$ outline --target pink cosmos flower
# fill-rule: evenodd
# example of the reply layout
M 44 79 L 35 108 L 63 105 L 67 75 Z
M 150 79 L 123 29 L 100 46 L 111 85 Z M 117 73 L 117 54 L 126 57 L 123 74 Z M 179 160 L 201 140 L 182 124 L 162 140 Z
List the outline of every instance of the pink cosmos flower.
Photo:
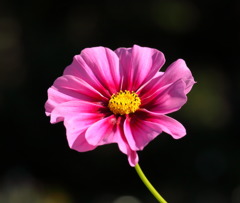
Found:
M 50 123 L 55 123 L 63 121 L 66 128 L 67 138 L 70 148 L 82 152 L 92 150 L 101 145 L 113 143 L 117 143 L 120 151 L 127 155 L 129 163 L 132 167 L 138 163 L 138 158 L 137 151 L 143 150 L 145 146 L 162 132 L 170 134 L 173 138 L 177 139 L 185 136 L 186 131 L 182 124 L 170 117 L 165 115 L 179 110 L 186 103 L 187 99 L 186 95 L 191 89 L 194 83 L 193 77 L 184 60 L 180 59 L 171 64 L 164 72 L 158 72 L 165 62 L 163 53 L 155 49 L 135 45 L 131 48 L 119 48 L 114 51 L 104 47 L 85 48 L 80 54 L 75 56 L 71 65 L 67 66 L 62 77 L 57 78 L 53 85 L 48 90 L 48 99 L 45 105 L 46 115 L 51 117 Z

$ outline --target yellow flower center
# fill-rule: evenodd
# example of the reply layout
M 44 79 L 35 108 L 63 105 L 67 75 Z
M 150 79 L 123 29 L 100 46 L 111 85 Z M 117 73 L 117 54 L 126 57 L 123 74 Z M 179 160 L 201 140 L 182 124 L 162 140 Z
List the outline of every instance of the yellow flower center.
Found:
M 141 101 L 138 95 L 134 92 L 133 91 L 131 92 L 127 90 L 123 91 L 121 90 L 120 92 L 116 92 L 118 93 L 112 95 L 109 101 L 108 106 L 111 111 L 115 114 L 119 114 L 121 115 L 133 113 L 137 110 L 138 110 L 140 105 L 141 105 Z

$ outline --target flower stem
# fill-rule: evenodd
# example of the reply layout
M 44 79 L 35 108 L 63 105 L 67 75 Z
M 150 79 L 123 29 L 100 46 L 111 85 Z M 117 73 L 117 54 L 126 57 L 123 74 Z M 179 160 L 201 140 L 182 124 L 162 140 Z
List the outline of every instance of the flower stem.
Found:
M 139 165 L 140 164 L 136 164 L 135 167 L 136 171 L 143 182 L 153 195 L 160 203 L 167 203 L 163 198 L 156 190 L 149 181 L 144 174 Z

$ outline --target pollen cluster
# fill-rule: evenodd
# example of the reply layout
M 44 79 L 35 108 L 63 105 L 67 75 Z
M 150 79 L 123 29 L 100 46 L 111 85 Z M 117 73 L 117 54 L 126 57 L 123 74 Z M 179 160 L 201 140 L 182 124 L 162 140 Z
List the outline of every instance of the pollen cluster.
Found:
M 141 105 L 141 101 L 139 97 L 135 92 L 131 91 L 131 92 L 127 90 L 123 91 L 121 89 L 121 91 L 114 94 L 111 97 L 108 104 L 109 109 L 115 114 L 118 114 L 123 115 L 133 113 L 137 110 L 138 110 L 140 105 Z

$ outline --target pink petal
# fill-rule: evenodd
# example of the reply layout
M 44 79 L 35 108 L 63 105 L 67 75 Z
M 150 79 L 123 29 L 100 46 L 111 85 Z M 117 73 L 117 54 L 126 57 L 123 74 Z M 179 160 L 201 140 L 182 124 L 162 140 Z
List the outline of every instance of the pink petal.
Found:
M 77 151 L 82 152 L 88 151 L 96 148 L 96 146 L 94 146 L 88 143 L 85 137 L 85 133 L 89 126 L 96 122 L 100 119 L 98 115 L 96 114 L 90 114 L 84 113 L 79 116 L 69 117 L 63 121 L 66 128 L 67 139 L 68 141 L 69 147 Z
M 173 138 L 177 139 L 181 138 L 186 135 L 186 130 L 182 124 L 176 120 L 172 118 L 165 115 L 162 115 L 160 119 L 160 125 L 163 131 L 171 135 Z
M 103 94 L 108 97 L 112 94 L 120 90 L 120 83 L 119 64 L 119 60 L 116 54 L 111 50 L 107 48 L 103 47 L 95 47 L 93 48 L 87 48 L 82 51 L 80 55 L 75 56 L 72 64 L 65 69 L 64 75 L 73 75 L 78 77 L 82 79 L 92 86 L 97 90 Z
M 145 108 L 153 112 L 164 114 L 170 113 L 178 110 L 186 103 L 187 99 L 187 98 L 184 91 L 185 91 L 185 83 L 180 79 L 174 83 L 169 86 L 166 86 L 160 89 L 154 93 L 154 94 L 147 98 L 141 98 L 142 100 L 142 108 Z
M 76 99 L 78 96 L 78 94 L 76 93 L 68 94 L 68 95 L 63 93 L 65 92 L 60 92 L 56 89 L 54 87 L 50 87 L 48 90 L 48 99 L 45 104 L 45 111 L 47 116 L 50 116 L 53 109 L 58 105 L 62 103 Z
M 64 119 L 64 118 L 67 119 L 73 117 L 81 117 L 85 112 L 85 115 L 88 114 L 91 116 L 91 114 L 96 114 L 99 118 L 100 119 L 104 117 L 103 111 L 106 111 L 106 107 L 102 106 L 102 105 L 91 102 L 82 101 L 78 100 L 80 101 L 71 101 L 62 103 L 56 106 L 51 113 L 51 123 L 54 123 L 65 120 Z M 83 122 L 85 122 L 84 119 Z
M 107 117 L 97 122 L 88 128 L 88 129 L 85 136 L 88 143 L 94 146 L 96 146 L 113 143 L 117 143 L 120 150 L 121 151 L 128 156 L 128 161 L 131 166 L 135 166 L 138 161 L 138 157 L 137 153 L 130 148 L 124 134 L 123 129 L 123 124 L 124 118 L 122 117 L 118 117 L 118 118 L 114 115 Z
M 173 138 L 178 139 L 186 135 L 186 131 L 184 127 L 181 123 L 174 119 L 165 115 L 163 115 L 145 110 L 146 109 L 141 109 L 142 113 L 143 113 L 144 117 L 146 117 L 148 121 L 152 122 L 156 124 L 166 133 L 170 134 Z
M 122 72 L 120 72 L 123 78 L 123 84 L 122 89 L 132 90 L 135 91 L 142 85 L 154 77 L 155 75 L 165 62 L 165 58 L 162 52 L 159 51 L 155 49 L 134 45 L 133 48 L 120 48 L 116 50 L 115 51 L 119 58 L 120 62 L 120 68 Z
M 194 79 L 191 72 L 187 66 L 184 60 L 180 59 L 178 59 L 178 60 L 171 64 L 167 69 L 165 73 L 161 76 L 161 75 L 153 79 L 147 84 L 143 87 L 139 93 L 140 96 L 143 96 L 148 97 L 161 88 L 165 86 L 171 85 L 173 83 L 180 79 L 183 80 L 186 85 L 184 91 L 186 95 L 190 90 L 195 83 Z
M 69 147 L 74 150 L 78 151 L 79 152 L 84 152 L 93 150 L 97 147 L 95 146 L 93 146 L 88 143 L 85 138 L 85 134 L 83 131 L 80 135 L 80 133 L 76 132 L 77 133 L 79 134 L 75 137 L 77 138 L 73 137 L 73 133 L 67 133 Z
M 113 143 L 115 142 L 114 137 L 115 134 L 117 129 L 116 127 L 116 123 L 117 121 L 115 115 L 111 115 L 111 116 L 105 118 L 95 123 L 91 126 L 90 126 L 86 132 L 86 138 L 89 143 L 90 144 L 95 146 Z
M 162 132 L 162 130 L 159 124 L 146 120 L 147 118 L 144 119 L 144 116 L 140 116 L 142 117 L 141 119 L 139 115 L 131 115 L 126 118 L 124 125 L 124 129 L 125 135 L 130 147 L 133 151 L 139 150 L 143 150 L 144 147 L 152 140 Z
M 100 102 L 98 101 L 106 102 L 109 100 L 101 94 L 91 86 L 81 79 L 74 76 L 69 75 L 65 75 L 65 76 L 60 77 L 54 82 L 53 86 L 48 89 L 48 99 L 45 105 L 46 113 L 48 115 L 50 115 L 51 111 L 58 105 L 65 102 L 76 100 L 81 100 L 95 102 Z
M 130 166 L 134 167 L 139 161 L 139 158 L 137 152 L 132 150 L 129 148 L 129 153 L 126 155 L 128 155 L 128 159 Z
M 116 125 L 116 129 L 114 139 L 113 141 L 117 143 L 120 150 L 122 152 L 128 156 L 128 160 L 130 165 L 133 167 L 138 163 L 139 159 L 138 155 L 136 151 L 134 151 L 130 148 L 124 133 L 123 129 L 123 125 L 125 118 L 121 116 L 122 117 L 118 117 Z
M 51 113 L 51 122 L 53 123 L 61 121 L 64 121 L 64 124 L 66 128 L 67 139 L 70 147 L 71 148 L 81 152 L 91 150 L 95 148 L 95 146 L 91 145 L 86 141 L 85 134 L 86 130 L 92 125 L 103 118 L 105 115 L 101 112 L 104 108 L 103 106 L 89 102 L 81 101 L 70 101 L 68 102 L 62 103 L 57 106 Z
M 165 73 L 161 79 L 161 82 L 162 86 L 168 84 L 172 83 L 178 80 L 178 79 L 182 79 L 186 84 L 185 91 L 186 94 L 190 91 L 192 87 L 195 83 L 194 79 L 191 72 L 183 59 L 179 59 L 173 63 L 169 66 L 165 72 Z

